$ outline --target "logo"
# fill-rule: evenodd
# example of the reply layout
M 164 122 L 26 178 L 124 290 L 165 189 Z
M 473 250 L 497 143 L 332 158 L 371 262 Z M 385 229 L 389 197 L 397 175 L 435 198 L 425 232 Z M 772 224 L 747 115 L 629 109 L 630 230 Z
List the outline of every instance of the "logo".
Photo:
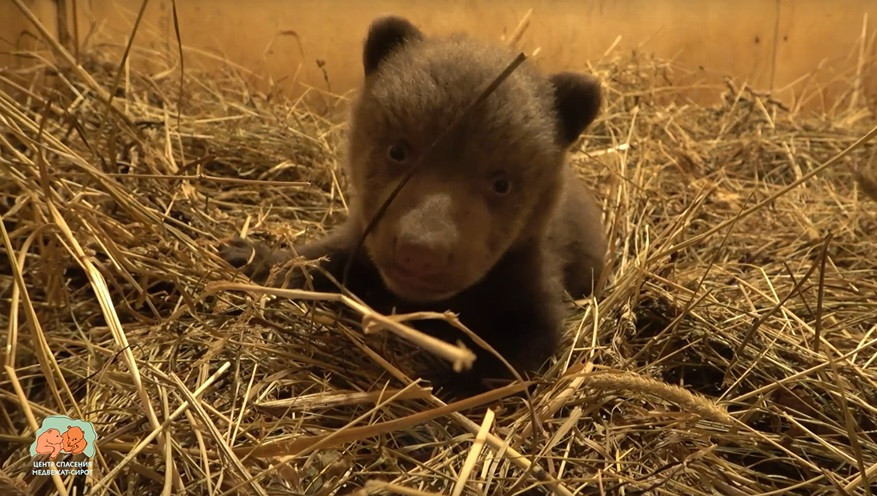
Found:
M 94 444 L 97 438 L 93 425 L 89 422 L 72 419 L 66 416 L 56 415 L 44 418 L 40 428 L 37 432 L 35 441 L 30 445 L 30 454 L 34 457 L 46 457 L 53 461 L 61 454 L 68 454 L 72 455 L 83 454 L 89 458 L 94 457 Z M 43 461 L 34 461 L 33 475 L 77 475 L 90 473 L 90 461 L 52 463 Z

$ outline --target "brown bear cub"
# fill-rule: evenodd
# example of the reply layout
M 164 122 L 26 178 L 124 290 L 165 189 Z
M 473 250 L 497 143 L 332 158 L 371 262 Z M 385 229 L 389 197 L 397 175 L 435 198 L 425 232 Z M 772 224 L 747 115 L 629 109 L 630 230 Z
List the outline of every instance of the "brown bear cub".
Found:
M 459 35 L 443 38 L 427 38 L 410 21 L 397 17 L 383 17 L 372 22 L 364 48 L 365 84 L 351 111 L 347 172 L 352 190 L 349 218 L 323 239 L 284 251 L 236 239 L 220 250 L 223 257 L 259 282 L 265 282 L 270 267 L 299 255 L 307 259 L 327 258 L 321 267 L 338 282 L 350 260 L 346 288 L 382 312 L 454 311 L 464 324 L 495 348 L 521 373 L 537 371 L 556 350 L 562 325 L 564 289 L 576 298 L 589 295 L 600 277 L 606 246 L 599 210 L 590 192 L 565 164 L 566 152 L 595 117 L 600 105 L 600 83 L 581 74 L 561 73 L 545 78 L 524 62 L 485 99 L 459 119 L 483 89 L 508 67 L 515 53 Z M 467 394 L 481 389 L 485 378 L 507 378 L 511 374 L 493 355 L 466 340 L 461 332 L 440 321 L 417 322 L 417 328 L 452 342 L 462 340 L 478 355 L 472 370 L 459 375 L 448 371 L 426 375 L 450 387 L 452 393 Z M 354 250 L 365 229 L 410 167 L 418 167 L 367 236 L 361 249 Z M 330 278 L 312 271 L 314 290 L 337 290 Z M 282 274 L 268 283 L 278 285 L 291 279 Z M 304 279 L 295 275 L 293 284 L 302 286 Z

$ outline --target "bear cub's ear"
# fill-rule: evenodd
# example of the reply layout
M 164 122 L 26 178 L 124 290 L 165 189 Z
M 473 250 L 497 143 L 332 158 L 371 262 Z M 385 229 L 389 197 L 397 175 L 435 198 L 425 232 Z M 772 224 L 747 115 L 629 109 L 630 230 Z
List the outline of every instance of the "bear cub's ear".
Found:
M 562 72 L 551 76 L 550 81 L 554 89 L 555 107 L 558 119 L 558 142 L 565 146 L 570 146 L 597 116 L 601 102 L 601 93 L 600 82 L 592 77 L 581 74 L 569 72 Z
M 406 43 L 415 40 L 423 39 L 423 33 L 407 19 L 397 16 L 385 16 L 375 19 L 370 25 L 363 52 L 363 64 L 366 77 L 371 75 L 392 51 Z

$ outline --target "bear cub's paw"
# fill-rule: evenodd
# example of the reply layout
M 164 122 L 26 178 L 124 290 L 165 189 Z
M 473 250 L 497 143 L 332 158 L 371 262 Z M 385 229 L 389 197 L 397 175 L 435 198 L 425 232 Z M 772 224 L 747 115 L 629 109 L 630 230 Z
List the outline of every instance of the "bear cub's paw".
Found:
M 234 267 L 239 269 L 252 280 L 260 284 L 265 283 L 273 266 L 282 261 L 283 253 L 273 249 L 264 243 L 238 237 L 224 241 L 219 250 L 220 257 Z

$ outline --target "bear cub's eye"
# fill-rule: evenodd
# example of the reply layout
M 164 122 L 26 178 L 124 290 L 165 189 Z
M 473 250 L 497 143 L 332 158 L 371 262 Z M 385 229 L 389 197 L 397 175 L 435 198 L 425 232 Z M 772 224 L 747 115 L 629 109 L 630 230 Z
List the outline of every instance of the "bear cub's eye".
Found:
M 405 162 L 408 157 L 408 151 L 405 145 L 401 144 L 394 144 L 389 147 L 387 151 L 387 156 L 391 161 L 399 163 Z
M 509 179 L 505 177 L 501 176 L 493 179 L 492 189 L 495 194 L 502 196 L 508 194 L 511 190 L 512 185 Z

